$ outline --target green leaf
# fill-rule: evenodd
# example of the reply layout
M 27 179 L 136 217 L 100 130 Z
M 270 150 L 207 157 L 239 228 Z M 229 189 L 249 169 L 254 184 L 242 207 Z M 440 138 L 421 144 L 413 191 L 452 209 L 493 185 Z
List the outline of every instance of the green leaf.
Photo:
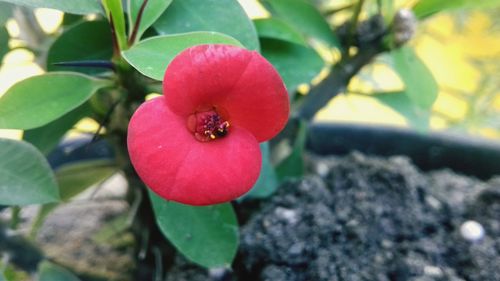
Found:
M 271 163 L 270 156 L 270 149 L 268 141 L 260 144 L 262 155 L 262 165 L 260 174 L 258 180 L 250 191 L 241 198 L 243 199 L 260 198 L 264 198 L 268 197 L 273 194 L 276 190 L 278 186 L 278 181 L 276 173 Z
M 383 104 L 388 106 L 396 111 L 406 118 L 410 125 L 420 131 L 427 131 L 429 128 L 430 116 L 430 112 L 416 106 L 415 105 L 405 92 L 395 92 L 393 93 L 377 93 L 373 94 L 373 97 Z
M 60 10 L 64 12 L 75 14 L 82 14 L 101 13 L 102 11 L 99 0 L 70 0 L 72 1 L 64 0 L 4 0 L 0 0 L 4 2 L 8 2 L 13 4 L 36 8 L 48 8 Z
M 54 72 L 32 77 L 21 81 L 10 88 L 0 99 L 0 128 L 11 129 L 29 129 L 42 126 L 60 117 L 84 103 L 89 98 L 99 89 L 109 85 L 110 81 L 94 79 L 88 76 L 76 73 L 68 72 Z
M 136 39 L 139 40 L 144 32 L 160 17 L 170 4 L 171 4 L 172 0 L 149 0 L 146 5 L 144 9 L 139 27 L 136 35 Z M 131 32 L 136 23 L 137 17 L 140 9 L 142 5 L 145 0 L 128 0 L 129 22 L 130 30 Z
M 110 161 L 102 160 L 94 160 L 92 161 L 87 161 L 67 164 L 59 168 L 55 173 L 56 178 L 59 186 L 60 198 L 63 201 L 67 201 L 94 185 L 102 182 L 117 172 L 117 168 L 115 164 Z M 48 215 L 57 207 L 61 204 L 58 203 L 44 204 L 39 210 L 32 224 L 30 233 L 30 237 L 35 238 L 36 234 Z
M 0 205 L 18 205 L 41 204 L 57 201 L 59 197 L 56 181 L 51 169 L 44 156 L 34 147 L 29 143 L 0 138 Z
M 262 55 L 272 63 L 278 71 L 283 79 L 289 93 L 292 98 L 298 86 L 303 83 L 309 83 L 320 72 L 324 65 L 324 63 L 320 56 L 311 48 L 296 44 L 284 41 L 272 39 L 261 39 L 262 49 Z
M 74 163 L 65 165 L 56 170 L 55 174 L 59 185 L 61 200 L 66 201 L 82 192 L 91 186 L 99 183 L 110 177 L 112 175 L 117 172 L 117 168 L 115 164 L 108 160 L 95 160 L 91 161 L 87 161 Z
M 8 44 L 9 42 L 10 37 L 8 32 L 6 28 L 0 26 L 0 65 L 2 65 L 2 62 L 4 55 L 8 53 L 10 49 Z
M 292 152 L 290 155 L 277 165 L 276 171 L 279 179 L 282 180 L 286 179 L 290 177 L 299 177 L 303 176 L 305 167 L 304 161 L 303 157 L 304 153 L 307 136 L 307 126 L 306 122 L 302 121 L 299 124 L 297 135 L 294 143 Z
M 84 102 L 84 104 L 71 111 L 57 119 L 43 126 L 34 129 L 26 130 L 23 135 L 24 140 L 31 143 L 46 155 L 56 146 L 64 135 L 81 119 L 90 114 L 91 110 L 88 104 Z
M 230 267 L 236 253 L 238 244 L 238 228 L 236 216 L 230 203 L 202 207 L 190 206 L 168 201 L 166 201 L 152 192 L 150 192 L 153 208 L 158 226 L 162 232 L 177 249 L 185 256 L 192 261 L 204 267 Z
M 161 34 L 170 34 L 197 31 L 213 31 L 222 33 L 233 37 L 242 43 L 248 49 L 259 50 L 259 44 L 257 34 L 254 26 L 237 1 L 233 0 L 205 0 L 201 2 L 198 0 L 174 0 L 172 4 L 158 20 L 153 25 L 156 30 Z
M 262 38 L 266 38 L 277 39 L 303 45 L 307 45 L 305 38 L 297 31 L 291 27 L 285 22 L 279 19 L 275 18 L 267 18 L 263 19 L 258 19 L 253 21 L 257 30 L 258 35 Z
M 63 16 L 63 21 L 62 19 L 61 27 L 65 29 L 74 25 L 81 22 L 86 21 L 85 17 L 84 15 L 80 15 L 65 13 Z
M 53 65 L 54 63 L 72 61 L 97 60 L 110 60 L 113 52 L 112 45 L 111 33 L 109 24 L 105 21 L 85 21 L 77 24 L 71 27 L 55 40 L 48 52 L 47 59 L 47 69 L 50 71 L 75 71 L 89 74 L 102 72 L 102 69 L 98 69 L 77 67 L 65 67 Z
M 123 57 L 135 68 L 144 75 L 157 80 L 162 80 L 166 69 L 168 65 L 176 55 L 185 49 L 196 45 L 205 44 L 225 44 L 243 47 L 236 39 L 226 35 L 214 32 L 191 32 L 191 33 L 163 36 L 152 37 L 142 41 L 135 45 L 127 51 L 122 52 Z
M 334 33 L 329 26 L 325 19 L 317 9 L 309 2 L 302 0 L 262 0 L 263 4 L 270 10 L 273 15 L 282 19 L 305 36 L 317 39 L 333 47 L 340 48 L 340 44 Z
M 54 264 L 48 261 L 45 261 L 41 262 L 38 269 L 39 281 L 79 281 L 80 279 L 76 277 L 76 276 L 66 269 L 57 265 Z
M 109 22 L 113 24 L 114 30 L 114 36 L 116 37 L 118 45 L 120 50 L 124 50 L 128 48 L 128 45 L 126 33 L 125 19 L 124 12 L 122 4 L 122 0 L 101 0 L 101 2 L 108 18 Z
M 446 0 L 448 1 L 440 0 L 421 0 L 412 8 L 417 18 L 422 19 L 432 15 L 438 12 L 455 9 L 466 8 L 491 8 L 500 6 L 500 0 Z
M 439 91 L 437 83 L 432 74 L 425 64 L 419 59 L 414 50 L 408 47 L 402 47 L 391 52 L 390 55 L 393 58 L 394 68 L 405 85 L 405 91 L 409 98 L 418 106 L 424 109 L 428 109 L 432 106 L 436 99 Z

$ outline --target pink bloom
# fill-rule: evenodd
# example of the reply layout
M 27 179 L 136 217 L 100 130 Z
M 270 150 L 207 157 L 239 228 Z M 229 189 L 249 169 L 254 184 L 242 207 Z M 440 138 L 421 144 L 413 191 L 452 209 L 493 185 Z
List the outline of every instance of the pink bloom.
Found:
M 146 102 L 140 106 L 131 119 L 128 132 L 128 148 L 131 161 L 138 174 L 148 187 L 165 199 L 191 205 L 208 205 L 226 202 L 236 198 L 247 192 L 257 180 L 261 166 L 261 157 L 259 143 L 270 139 L 280 132 L 287 122 L 289 111 L 289 99 L 284 85 L 275 68 L 258 53 L 237 47 L 225 45 L 200 45 L 184 50 L 169 65 L 164 75 L 163 88 L 164 95 Z

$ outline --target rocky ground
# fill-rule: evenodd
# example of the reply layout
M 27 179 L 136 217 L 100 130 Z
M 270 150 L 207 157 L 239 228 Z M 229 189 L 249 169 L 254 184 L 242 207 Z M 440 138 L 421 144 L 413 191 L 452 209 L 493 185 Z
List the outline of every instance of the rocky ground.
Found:
M 447 171 L 438 171 L 425 174 L 420 172 L 405 157 L 394 157 L 387 159 L 369 157 L 356 153 L 345 157 L 311 158 L 311 166 L 315 173 L 300 180 L 291 181 L 280 187 L 279 192 L 268 201 L 261 204 L 261 211 L 253 214 L 242 228 L 240 252 L 233 273 L 208 272 L 187 263 L 180 258 L 177 266 L 172 270 L 168 280 L 246 280 L 291 281 L 314 280 L 320 281 L 349 280 L 409 280 L 413 281 L 454 280 L 489 281 L 500 280 L 500 177 L 483 182 Z

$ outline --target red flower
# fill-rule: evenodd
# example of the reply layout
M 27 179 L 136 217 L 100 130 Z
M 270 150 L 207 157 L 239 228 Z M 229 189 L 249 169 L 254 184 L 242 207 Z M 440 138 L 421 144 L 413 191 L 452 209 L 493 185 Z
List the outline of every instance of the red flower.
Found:
M 222 203 L 236 198 L 247 192 L 257 180 L 261 166 L 261 155 L 258 143 L 271 139 L 282 130 L 288 118 L 289 102 L 285 87 L 277 71 L 260 54 L 237 47 L 224 45 L 201 45 L 184 50 L 169 65 L 164 76 L 163 87 L 164 95 L 143 103 L 134 114 L 129 124 L 128 139 L 128 146 L 131 162 L 144 183 L 163 198 L 189 205 L 206 205 Z

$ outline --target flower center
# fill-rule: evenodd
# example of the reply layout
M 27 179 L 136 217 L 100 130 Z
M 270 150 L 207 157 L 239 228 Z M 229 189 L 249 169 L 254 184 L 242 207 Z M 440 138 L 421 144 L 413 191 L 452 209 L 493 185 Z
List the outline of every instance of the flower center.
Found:
M 205 142 L 217 139 L 226 136 L 230 125 L 228 121 L 215 110 L 215 108 L 210 109 L 205 111 L 199 111 L 193 114 L 188 117 L 188 128 L 194 135 L 194 136 L 198 141 Z

